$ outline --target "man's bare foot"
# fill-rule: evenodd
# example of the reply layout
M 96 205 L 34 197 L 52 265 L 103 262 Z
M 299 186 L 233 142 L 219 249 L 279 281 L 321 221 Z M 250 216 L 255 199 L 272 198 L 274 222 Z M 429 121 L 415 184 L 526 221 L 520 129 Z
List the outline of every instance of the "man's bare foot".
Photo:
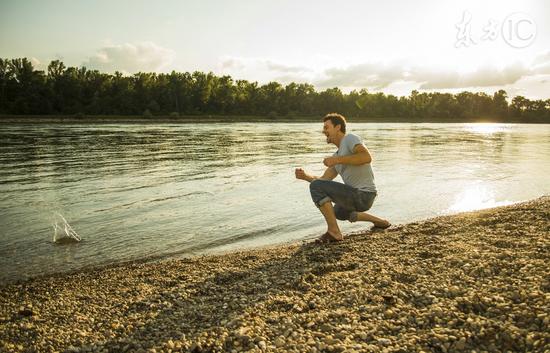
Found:
M 326 233 L 325 233 L 317 239 L 316 240 L 315 242 L 318 243 L 325 243 L 338 242 L 343 240 L 343 236 L 341 234 L 338 236 L 336 236 L 331 233 L 327 231 Z
M 385 222 L 375 223 L 374 224 L 373 228 L 384 229 L 390 228 L 391 224 L 389 221 L 385 220 L 383 221 Z

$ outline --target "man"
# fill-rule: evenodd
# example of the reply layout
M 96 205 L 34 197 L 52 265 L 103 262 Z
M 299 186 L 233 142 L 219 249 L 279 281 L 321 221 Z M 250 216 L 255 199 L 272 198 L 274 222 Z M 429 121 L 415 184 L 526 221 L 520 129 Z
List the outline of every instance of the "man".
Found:
M 296 178 L 310 182 L 310 191 L 312 199 L 325 218 L 328 228 L 327 232 L 318 239 L 323 242 L 338 241 L 343 240 L 343 236 L 337 224 L 337 220 L 347 220 L 351 222 L 364 221 L 372 222 L 374 226 L 385 229 L 391 225 L 388 221 L 364 212 L 370 209 L 377 194 L 371 165 L 372 158 L 368 150 L 357 135 L 346 133 L 346 120 L 342 115 L 335 113 L 329 113 L 323 119 L 323 132 L 326 136 L 326 141 L 337 146 L 338 150 L 330 157 L 324 158 L 323 163 L 327 168 L 322 176 L 318 177 L 307 174 L 302 168 L 295 169 Z M 344 184 L 332 181 L 338 174 L 342 177 Z

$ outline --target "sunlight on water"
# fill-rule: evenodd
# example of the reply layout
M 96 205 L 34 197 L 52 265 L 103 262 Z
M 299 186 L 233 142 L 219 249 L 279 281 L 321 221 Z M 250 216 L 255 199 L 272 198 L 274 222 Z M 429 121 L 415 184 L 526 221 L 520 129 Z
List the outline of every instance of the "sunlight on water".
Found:
M 464 190 L 456 196 L 454 203 L 449 207 L 448 211 L 452 213 L 455 212 L 463 212 L 508 205 L 512 204 L 513 202 L 505 200 L 506 201 L 495 201 L 495 196 L 489 189 L 478 185 L 471 187 Z
M 510 124 L 487 123 L 473 123 L 471 124 L 466 124 L 466 130 L 475 133 L 488 135 L 493 134 L 498 132 L 502 132 L 510 128 Z

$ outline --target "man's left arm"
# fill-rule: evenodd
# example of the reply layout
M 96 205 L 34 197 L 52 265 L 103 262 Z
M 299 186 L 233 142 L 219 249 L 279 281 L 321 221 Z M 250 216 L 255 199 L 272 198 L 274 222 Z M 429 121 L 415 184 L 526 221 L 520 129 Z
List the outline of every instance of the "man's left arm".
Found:
M 337 164 L 359 165 L 371 163 L 372 158 L 368 150 L 362 143 L 359 143 L 354 146 L 353 150 L 353 154 L 344 156 L 337 156 L 329 157 L 325 158 L 323 162 L 327 167 L 331 167 Z

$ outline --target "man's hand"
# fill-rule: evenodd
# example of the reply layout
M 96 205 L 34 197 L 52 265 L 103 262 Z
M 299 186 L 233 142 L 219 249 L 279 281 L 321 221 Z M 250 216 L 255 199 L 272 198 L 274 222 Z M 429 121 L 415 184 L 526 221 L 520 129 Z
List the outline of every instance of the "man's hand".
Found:
M 338 157 L 332 156 L 333 157 L 328 157 L 324 158 L 323 162 L 325 166 L 329 167 L 329 168 L 334 166 L 337 164 L 339 164 L 339 160 Z
M 309 180 L 308 178 L 308 174 L 301 168 L 296 168 L 295 171 L 295 175 L 297 179 L 305 180 Z

